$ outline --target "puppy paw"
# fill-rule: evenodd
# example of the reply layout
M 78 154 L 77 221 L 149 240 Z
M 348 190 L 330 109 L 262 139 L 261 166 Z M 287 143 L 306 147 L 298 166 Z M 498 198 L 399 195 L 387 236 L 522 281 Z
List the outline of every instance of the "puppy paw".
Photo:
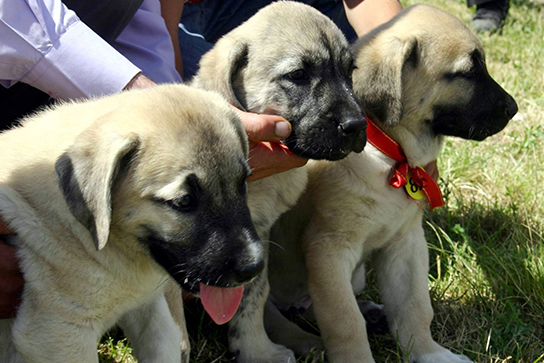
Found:
M 378 305 L 371 301 L 366 301 L 361 300 L 357 301 L 359 308 L 365 319 L 367 332 L 369 334 L 385 334 L 389 332 L 389 328 L 386 316 L 383 310 L 383 305 Z
M 467 357 L 463 355 L 459 355 L 455 354 L 448 350 L 444 349 L 445 350 L 437 353 L 426 354 L 413 361 L 415 363 L 471 363 L 472 361 Z
M 294 353 L 290 350 L 281 345 L 273 344 L 264 352 L 241 352 L 239 351 L 235 352 L 236 360 L 237 363 L 295 363 L 296 361 Z
M 294 339 L 288 344 L 289 348 L 293 350 L 297 356 L 305 357 L 312 351 L 324 351 L 325 349 L 323 341 L 320 337 L 308 334 L 308 337 L 301 339 Z
M 190 353 L 191 352 L 182 350 L 181 353 L 181 363 L 189 363 L 190 361 Z

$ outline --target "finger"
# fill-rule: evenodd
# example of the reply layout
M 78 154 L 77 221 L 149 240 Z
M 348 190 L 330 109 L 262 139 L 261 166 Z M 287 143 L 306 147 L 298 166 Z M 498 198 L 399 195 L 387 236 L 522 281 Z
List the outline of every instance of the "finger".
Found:
M 24 279 L 22 275 L 15 275 L 11 276 L 7 275 L 0 275 L 0 291 L 3 296 L 7 296 L 18 297 L 22 292 L 24 285 Z
M 11 318 L 15 317 L 17 307 L 21 301 L 21 295 L 23 291 L 23 286 L 24 282 L 22 277 L 18 276 L 12 277 L 2 277 L 0 274 L 0 319 L 7 318 Z
M 18 260 L 16 256 L 16 247 L 8 246 L 0 240 L 0 319 L 5 318 L 11 318 L 15 316 L 16 312 L 16 308 L 20 302 L 20 296 L 23 290 L 24 284 L 24 279 L 19 269 Z
M 10 318 L 14 318 L 16 315 L 17 311 L 17 307 L 20 303 L 21 301 L 19 295 L 13 295 L 15 296 L 8 295 L 10 296 L 6 296 L 0 300 L 0 319 Z
M 439 177 L 439 171 L 437 166 L 437 162 L 436 159 L 425 166 L 424 169 L 432 178 L 433 180 L 437 181 Z
M 18 259 L 16 255 L 16 247 L 10 246 L 6 244 L 0 239 L 0 274 L 16 275 L 20 274 L 19 267 Z
M 295 168 L 303 166 L 307 163 L 308 159 L 299 157 L 290 152 L 287 147 L 279 143 L 258 143 L 250 145 L 250 151 L 249 164 L 252 170 L 252 174 L 248 179 L 248 181 L 252 181 Z
M 234 108 L 241 120 L 250 142 L 272 142 L 281 140 L 287 138 L 291 132 L 291 124 L 281 117 L 276 115 L 268 115 L 249 113 Z
M 16 308 L 20 302 L 20 296 L 23 290 L 24 280 L 19 268 L 18 261 L 15 254 L 16 248 L 7 245 L 0 241 L 0 318 L 11 318 L 15 316 L 16 312 Z
M 13 231 L 10 230 L 6 222 L 0 217 L 0 234 L 9 234 L 13 232 Z

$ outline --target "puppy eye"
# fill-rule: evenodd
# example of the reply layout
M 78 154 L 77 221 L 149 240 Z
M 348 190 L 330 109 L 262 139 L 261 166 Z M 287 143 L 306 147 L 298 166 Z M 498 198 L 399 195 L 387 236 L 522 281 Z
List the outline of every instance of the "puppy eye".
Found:
M 245 178 L 239 185 L 239 190 L 240 194 L 245 195 L 247 194 L 247 182 Z
M 306 71 L 302 69 L 299 69 L 287 74 L 287 78 L 293 81 L 297 82 L 304 81 L 309 79 L 309 76 Z
M 187 194 L 180 197 L 181 198 L 175 200 L 167 201 L 167 204 L 172 208 L 181 212 L 189 212 L 195 210 L 197 206 L 197 201 L 195 197 L 189 194 Z
M 181 207 L 187 207 L 191 205 L 192 205 L 193 199 L 190 195 L 185 195 L 179 199 L 178 205 Z
M 456 79 L 464 79 L 468 80 L 472 79 L 476 77 L 476 72 L 472 70 L 471 71 L 465 72 L 460 72 L 446 73 L 444 76 L 445 80 L 452 81 Z
M 348 71 L 348 76 L 352 76 L 352 75 L 354 71 L 354 70 L 358 69 L 358 68 L 355 63 L 352 63 L 349 68 Z

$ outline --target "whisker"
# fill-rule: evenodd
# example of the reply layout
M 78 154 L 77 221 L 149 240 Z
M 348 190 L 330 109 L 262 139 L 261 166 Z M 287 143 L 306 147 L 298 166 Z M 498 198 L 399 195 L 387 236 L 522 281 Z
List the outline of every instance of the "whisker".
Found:
M 263 240 L 262 243 L 268 243 L 269 245 L 273 245 L 278 247 L 284 251 L 285 251 L 285 248 L 279 244 L 271 240 Z
M 169 277 L 167 276 L 165 276 L 161 281 L 160 280 L 158 284 L 155 288 L 155 292 L 156 291 L 160 288 L 165 284 L 167 283 Z

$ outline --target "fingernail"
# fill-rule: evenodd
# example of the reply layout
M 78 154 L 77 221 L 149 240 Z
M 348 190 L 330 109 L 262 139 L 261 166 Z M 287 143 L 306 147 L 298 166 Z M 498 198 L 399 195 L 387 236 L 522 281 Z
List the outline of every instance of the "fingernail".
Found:
M 280 139 L 284 139 L 288 137 L 290 135 L 291 131 L 290 124 L 287 122 L 281 121 L 275 123 L 275 136 L 279 138 Z

